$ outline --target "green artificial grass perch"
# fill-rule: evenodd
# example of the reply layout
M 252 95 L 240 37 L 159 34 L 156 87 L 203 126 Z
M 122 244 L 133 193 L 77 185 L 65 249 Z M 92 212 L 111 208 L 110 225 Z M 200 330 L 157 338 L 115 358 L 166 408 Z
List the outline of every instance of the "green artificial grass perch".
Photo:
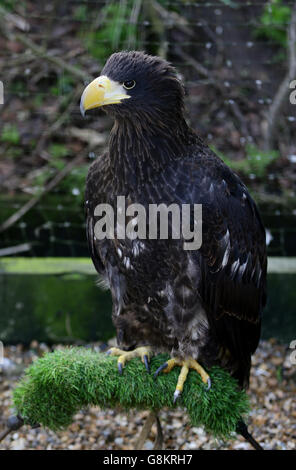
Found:
M 64 429 L 71 424 L 75 413 L 89 405 L 105 408 L 119 407 L 124 410 L 137 409 L 147 409 L 156 411 L 164 407 L 174 408 L 173 396 L 180 368 L 178 366 L 168 374 L 163 374 L 154 379 L 153 374 L 156 370 L 169 356 L 161 354 L 151 359 L 151 374 L 147 373 L 139 358 L 133 359 L 125 365 L 122 377 L 117 372 L 117 358 L 80 347 L 71 347 L 66 349 L 48 353 L 36 361 L 27 369 L 24 377 L 14 391 L 13 399 L 15 408 L 26 424 L 34 425 L 39 424 L 54 430 Z M 238 420 L 249 413 L 249 403 L 246 393 L 238 388 L 235 380 L 224 370 L 215 366 L 209 371 L 212 383 L 211 389 L 207 391 L 198 374 L 194 371 L 190 371 L 181 396 L 176 405 L 186 409 L 193 426 L 204 426 L 206 431 L 220 438 L 230 438 L 236 430 Z

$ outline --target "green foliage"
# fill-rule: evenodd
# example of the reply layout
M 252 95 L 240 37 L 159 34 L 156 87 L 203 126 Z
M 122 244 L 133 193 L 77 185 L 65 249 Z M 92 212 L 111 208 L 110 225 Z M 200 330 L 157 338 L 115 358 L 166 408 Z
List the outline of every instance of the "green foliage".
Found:
M 43 105 L 43 96 L 41 92 L 40 94 L 36 94 L 34 97 L 32 102 L 35 108 L 41 108 Z
M 158 3 L 164 6 L 166 10 L 170 11 L 174 11 L 181 14 L 183 5 L 182 2 L 176 3 L 178 2 L 171 2 L 167 0 L 157 0 L 157 4 Z
M 54 143 L 50 145 L 49 149 L 48 149 L 52 159 L 55 160 L 61 160 L 61 159 L 69 154 L 69 151 L 67 147 L 63 144 L 58 143 Z
M 55 96 L 66 95 L 72 91 L 75 84 L 75 80 L 69 75 L 65 74 L 61 74 L 57 79 L 56 83 L 50 88 L 50 93 Z
M 37 192 L 41 191 L 43 187 L 49 179 L 51 176 L 53 172 L 52 169 L 48 168 L 44 168 L 46 169 L 41 169 L 35 177 L 33 181 L 34 187 L 34 188 L 36 191 Z
M 20 79 L 15 79 L 10 85 L 10 93 L 13 94 L 20 96 L 20 97 L 28 95 L 28 91 L 26 82 L 24 79 L 18 78 Z
M 220 0 L 223 4 L 232 8 L 236 8 L 238 7 L 237 3 L 231 0 Z
M 287 24 L 289 23 L 291 15 L 291 8 L 288 6 L 283 4 L 283 0 L 270 0 L 264 7 L 263 12 L 260 19 L 260 25 L 257 29 L 255 33 L 257 37 L 261 37 L 263 38 L 270 39 L 275 42 L 284 47 L 286 47 L 287 43 Z
M 87 21 L 88 19 L 88 9 L 86 4 L 82 5 L 80 5 L 74 9 L 74 19 L 78 21 Z
M 20 141 L 20 135 L 17 126 L 13 124 L 7 123 L 3 126 L 3 127 L 1 135 L 1 141 L 4 142 L 11 144 L 17 145 Z
M 283 368 L 280 366 L 278 366 L 276 370 L 276 377 L 278 382 L 281 383 L 283 382 Z
M 251 174 L 255 174 L 257 177 L 262 178 L 265 176 L 267 169 L 268 165 L 279 157 L 279 152 L 275 150 L 267 151 L 263 151 L 252 145 L 246 145 L 246 151 L 247 155 L 245 159 L 241 160 L 232 160 L 228 158 L 222 153 L 218 151 L 213 146 L 211 147 L 214 152 L 231 168 L 235 171 L 242 173 L 248 176 Z
M 85 32 L 83 36 L 84 43 L 90 55 L 103 62 L 115 51 L 140 47 L 138 31 L 137 25 L 131 21 L 131 17 L 134 6 L 134 0 L 127 0 L 124 2 L 108 2 L 101 10 L 100 16 L 103 18 L 101 26 L 97 29 L 95 29 Z M 80 9 L 77 13 L 84 18 L 85 12 Z
M 82 348 L 69 348 L 47 354 L 33 363 L 26 371 L 25 376 L 14 391 L 14 405 L 27 424 L 40 424 L 54 430 L 62 429 L 71 424 L 74 414 L 89 405 L 103 408 L 120 407 L 125 410 L 134 409 L 145 409 L 158 410 L 164 407 L 174 407 L 173 396 L 180 368 L 176 367 L 168 374 L 160 374 L 155 381 L 152 374 L 169 356 L 159 355 L 151 359 L 151 375 L 147 373 L 139 358 L 134 359 L 126 364 L 122 377 L 117 372 L 117 358 Z M 178 405 L 186 409 L 193 426 L 204 426 L 206 430 L 218 437 L 229 438 L 235 430 L 237 421 L 249 412 L 249 403 L 246 393 L 238 389 L 236 382 L 225 370 L 215 366 L 209 372 L 213 386 L 207 391 L 198 374 L 194 371 L 190 371 Z
M 70 195 L 73 199 L 73 205 L 81 205 L 83 200 L 84 194 L 85 182 L 88 169 L 88 165 L 82 165 L 81 167 L 73 169 L 66 177 L 62 179 L 62 180 L 58 186 L 58 190 L 60 194 L 65 194 Z M 61 171 L 66 163 L 62 158 L 54 158 L 49 161 L 49 165 L 35 177 L 34 181 L 34 185 L 41 190 L 42 188 L 48 181 L 53 175 L 56 170 Z
M 7 10 L 12 11 L 16 8 L 15 7 L 19 2 L 16 0 L 0 0 L 0 6 L 5 8 Z M 26 3 L 24 0 L 22 3 Z
M 41 190 L 43 187 L 53 175 L 57 171 L 61 171 L 65 166 L 67 162 L 66 158 L 70 153 L 68 148 L 65 144 L 59 143 L 53 143 L 47 148 L 51 158 L 49 159 L 48 164 L 34 179 L 34 186 Z M 73 203 L 81 206 L 83 198 L 85 186 L 85 182 L 88 169 L 88 165 L 85 164 L 73 169 L 66 177 L 62 179 L 58 187 L 59 194 L 66 194 L 73 197 Z
M 155 45 L 164 41 L 166 28 L 157 11 L 151 3 L 147 1 L 138 3 L 137 0 L 122 0 L 118 2 L 114 0 L 106 3 L 100 10 L 100 16 L 99 21 L 96 19 L 92 22 L 93 11 L 85 5 L 77 7 L 74 14 L 76 20 L 91 26 L 86 31 L 82 30 L 81 33 L 82 40 L 90 55 L 104 63 L 113 52 L 121 50 L 129 50 L 145 48 L 150 54 L 159 54 L 159 48 Z M 158 0 L 155 2 L 164 6 L 168 10 L 182 14 L 182 3 L 171 3 L 166 0 Z M 224 0 L 232 6 L 235 4 L 230 0 Z
M 63 179 L 59 186 L 59 191 L 72 195 L 75 200 L 75 204 L 81 205 L 84 197 L 85 183 L 86 178 L 88 169 L 88 165 L 83 165 L 78 168 L 74 168 L 67 176 L 67 177 Z
M 7 158 L 16 159 L 20 157 L 22 155 L 23 151 L 21 147 L 20 146 L 16 147 L 17 146 L 11 146 L 6 150 L 5 154 Z

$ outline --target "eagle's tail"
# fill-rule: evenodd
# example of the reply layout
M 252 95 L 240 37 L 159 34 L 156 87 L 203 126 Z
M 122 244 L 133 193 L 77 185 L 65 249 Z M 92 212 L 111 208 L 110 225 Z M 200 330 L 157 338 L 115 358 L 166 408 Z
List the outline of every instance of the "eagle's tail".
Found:
M 244 437 L 244 439 L 250 443 L 255 450 L 264 450 L 262 446 L 257 442 L 249 432 L 247 426 L 243 420 L 241 419 L 240 419 L 237 424 L 236 432 Z
M 10 432 L 18 430 L 24 423 L 23 419 L 18 415 L 13 415 L 8 418 L 7 423 L 6 429 L 0 434 L 0 443 Z

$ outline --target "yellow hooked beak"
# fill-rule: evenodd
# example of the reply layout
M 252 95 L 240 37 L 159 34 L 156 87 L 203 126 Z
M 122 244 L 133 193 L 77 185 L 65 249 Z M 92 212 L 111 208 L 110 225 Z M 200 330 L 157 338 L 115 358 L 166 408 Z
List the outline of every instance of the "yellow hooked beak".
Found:
M 131 97 L 127 93 L 125 88 L 121 84 L 110 79 L 106 76 L 100 76 L 92 81 L 85 89 L 81 97 L 80 105 L 80 109 L 83 116 L 87 110 L 106 105 L 113 104 L 117 104 L 121 102 L 121 101 Z

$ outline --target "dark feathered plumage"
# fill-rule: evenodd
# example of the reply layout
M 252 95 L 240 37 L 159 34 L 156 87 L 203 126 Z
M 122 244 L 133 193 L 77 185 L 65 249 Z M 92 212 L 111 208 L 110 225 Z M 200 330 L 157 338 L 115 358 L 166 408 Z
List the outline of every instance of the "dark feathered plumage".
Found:
M 183 113 L 183 89 L 174 69 L 164 60 L 137 52 L 112 54 L 101 74 L 116 82 L 135 81 L 135 85 L 129 92 L 130 99 L 102 107 L 114 116 L 115 122 L 111 133 L 108 152 L 97 159 L 89 169 L 86 188 L 87 234 L 91 255 L 96 269 L 105 279 L 110 287 L 113 300 L 113 320 L 117 330 L 118 343 L 124 350 L 146 344 L 180 357 L 190 356 L 198 360 L 206 367 L 219 363 L 238 378 L 241 387 L 248 383 L 251 356 L 259 342 L 261 314 L 266 298 L 266 265 L 265 232 L 255 204 L 241 180 L 209 148 L 186 124 Z M 94 240 L 94 207 L 100 203 L 109 203 L 115 207 L 117 195 L 124 195 L 129 203 L 140 203 L 147 207 L 149 203 L 203 204 L 203 240 L 201 248 L 195 251 L 184 251 L 183 240 Z

